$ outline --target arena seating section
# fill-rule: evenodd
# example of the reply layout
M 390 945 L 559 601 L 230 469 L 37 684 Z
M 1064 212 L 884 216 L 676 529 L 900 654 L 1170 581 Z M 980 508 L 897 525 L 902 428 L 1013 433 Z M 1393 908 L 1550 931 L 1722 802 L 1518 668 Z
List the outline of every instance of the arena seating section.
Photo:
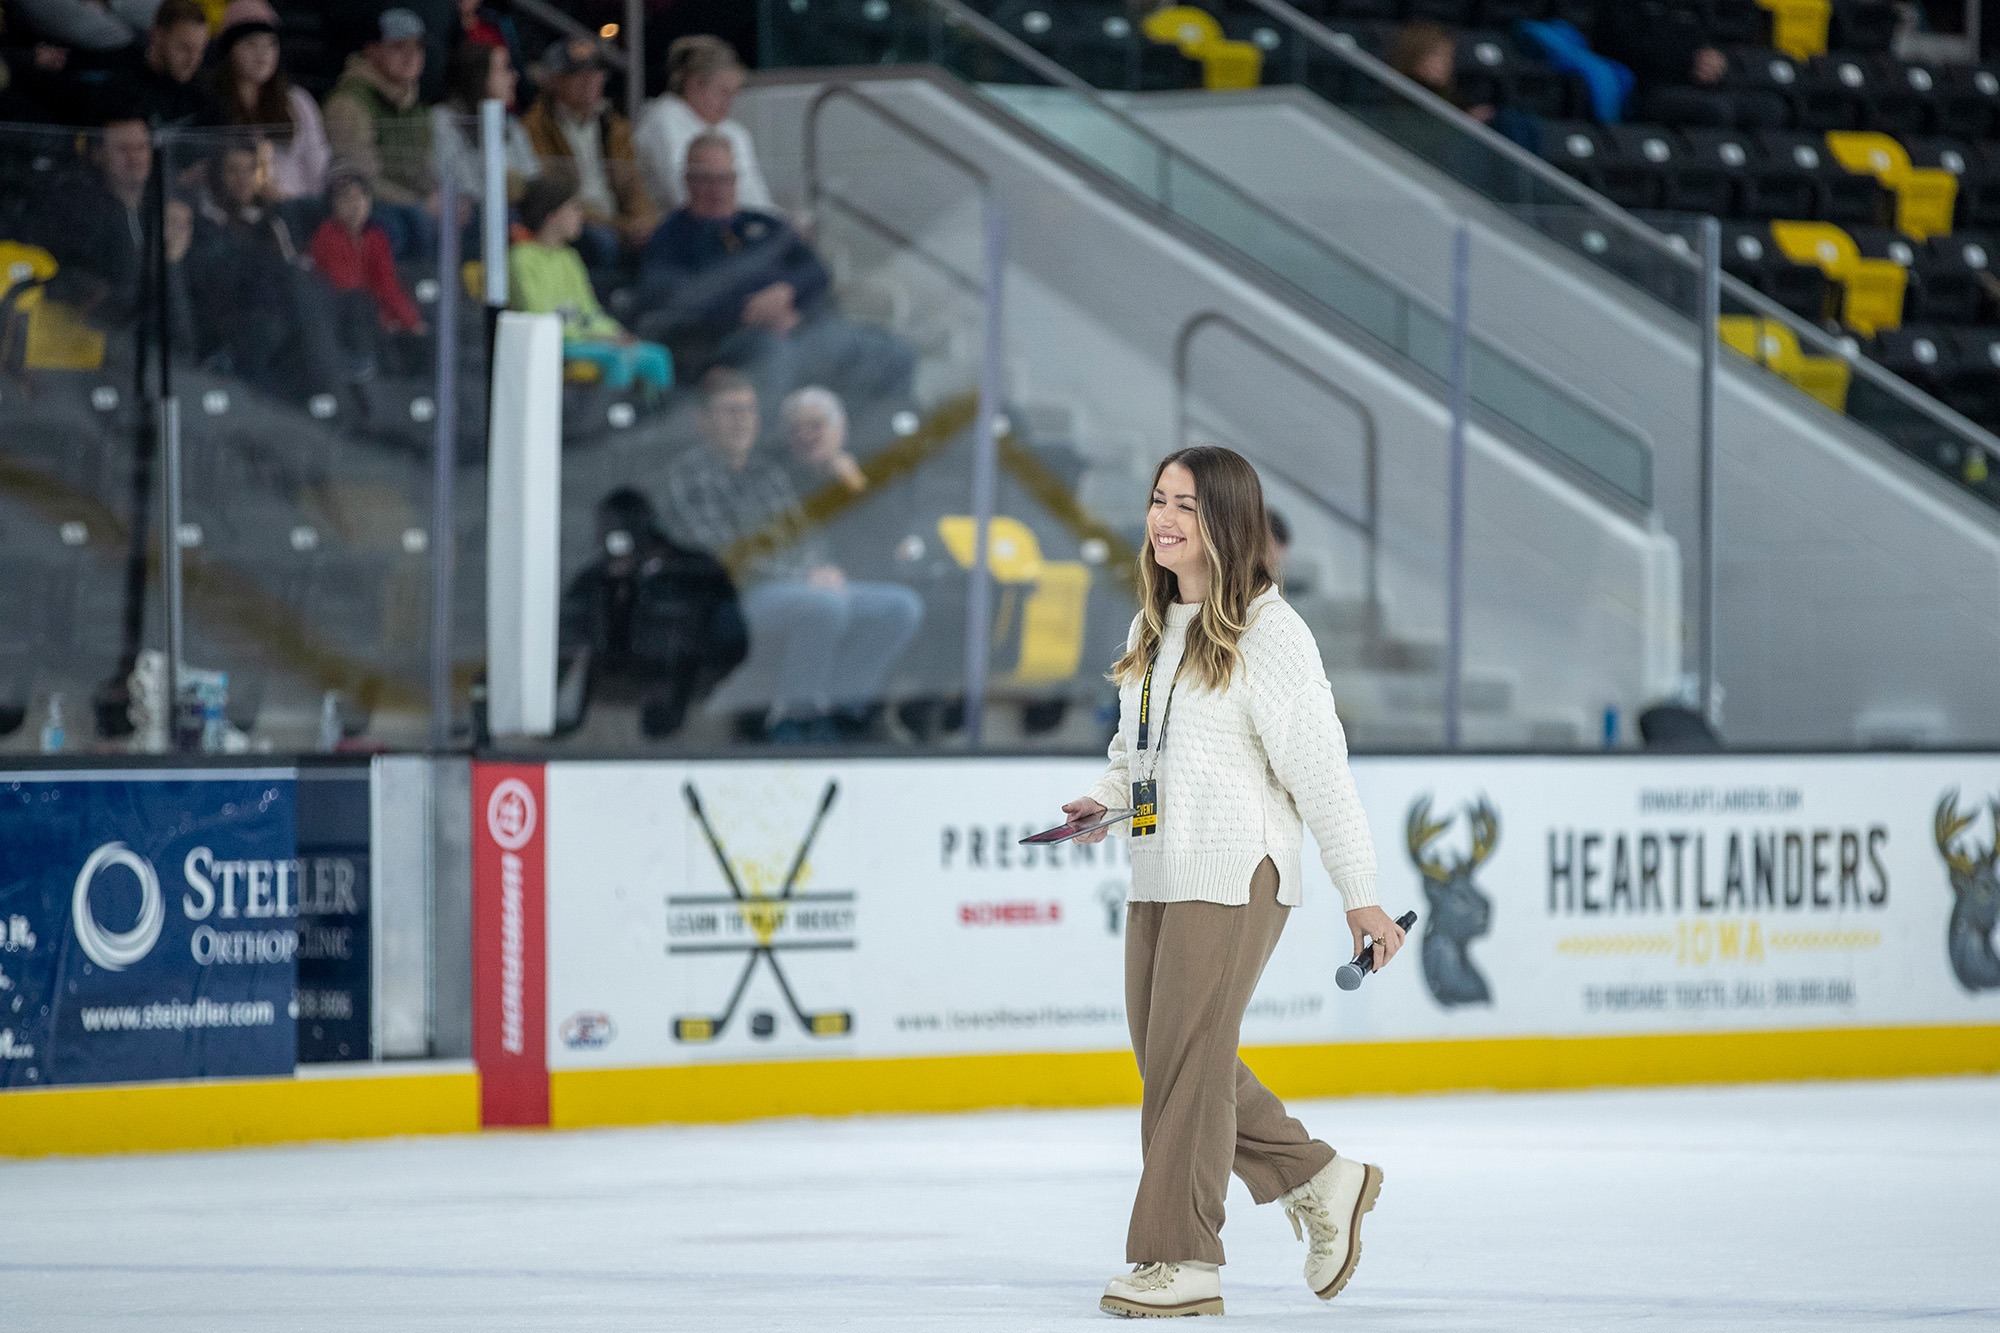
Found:
M 1401 24 L 1428 19 L 1457 29 L 1456 83 L 1461 102 L 1513 111 L 1543 158 L 1628 211 L 1714 214 L 1723 219 L 1726 270 L 1801 317 L 1854 340 L 1859 350 L 1983 425 L 1994 426 L 2000 391 L 2000 70 L 1909 62 L 1890 54 L 1894 8 L 1867 0 L 1716 0 L 1601 6 L 1591 0 L 1294 0 L 1296 8 L 1380 59 L 1389 60 Z M 1728 73 L 1715 85 L 1638 90 L 1625 124 L 1598 123 L 1582 78 L 1552 68 L 1517 28 L 1522 20 L 1565 19 L 1589 34 L 1611 13 L 1627 22 L 1678 22 L 1727 55 Z M 1009 31 L 1100 86 L 1133 90 L 1231 85 L 1198 58 L 1175 64 L 1109 0 L 1008 0 L 979 6 Z M 1381 95 L 1325 50 L 1298 41 L 1251 0 L 1213 0 L 1208 44 L 1192 15 L 1179 49 L 1203 56 L 1232 46 L 1262 53 L 1253 83 L 1303 83 L 1355 104 Z M 1751 314 L 1731 312 L 1723 338 L 1842 411 L 1849 378 L 1833 359 L 1800 354 L 1791 335 L 1778 347 Z M 1603 262 L 1609 241 L 1598 228 L 1578 227 L 1572 241 Z

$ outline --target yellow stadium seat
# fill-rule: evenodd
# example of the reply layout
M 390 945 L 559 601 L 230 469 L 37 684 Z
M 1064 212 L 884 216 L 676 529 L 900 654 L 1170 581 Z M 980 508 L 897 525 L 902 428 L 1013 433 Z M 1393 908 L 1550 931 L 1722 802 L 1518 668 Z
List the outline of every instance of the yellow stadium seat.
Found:
M 993 643 L 1006 643 L 1018 621 L 1020 651 L 1014 667 L 999 683 L 1018 685 L 1046 684 L 1072 679 L 1081 665 L 1091 574 L 1082 562 L 1043 560 L 1035 533 L 1017 518 L 996 514 L 989 529 L 989 568 L 1003 592 L 996 610 Z M 973 568 L 976 527 L 971 516 L 945 516 L 938 521 L 939 537 L 961 569 Z
M 1832 0 L 1756 0 L 1759 5 L 1773 14 L 1773 46 L 1797 59 L 1803 60 L 1826 52 Z
M 1917 240 L 1951 233 L 1958 179 L 1947 169 L 1913 167 L 1903 146 L 1891 136 L 1877 132 L 1833 131 L 1826 136 L 1830 151 L 1847 172 L 1875 177 L 1896 196 L 1896 227 Z
M 1021 608 L 1021 655 L 1012 677 L 1013 683 L 1034 684 L 1067 680 L 1076 675 L 1082 660 L 1085 619 L 1091 577 L 1089 569 L 1080 562 L 1045 560 L 1037 587 Z
M 1811 355 L 1803 352 L 1792 329 L 1780 321 L 1764 320 L 1759 335 L 1760 358 L 1767 367 L 1835 411 L 1844 413 L 1852 372 L 1850 365 L 1840 358 Z
M 105 337 L 62 302 L 48 300 L 42 286 L 58 273 L 58 262 L 43 248 L 12 241 L 0 241 L 0 302 L 12 305 L 4 340 L 10 357 L 18 324 L 26 321 L 23 368 L 50 370 L 94 370 L 101 367 L 105 352 Z M 33 287 L 16 293 L 16 287 Z
M 1038 541 L 1033 531 L 1017 519 L 996 514 L 991 520 L 988 537 L 988 566 L 994 578 L 1004 584 L 1029 583 L 1039 578 L 1042 565 Z M 971 516 L 948 516 L 940 519 L 938 525 L 940 536 L 955 560 L 962 568 L 971 569 L 975 558 L 976 524 Z
M 1142 30 L 1151 41 L 1178 47 L 1184 55 L 1203 64 L 1204 87 L 1210 90 L 1256 88 L 1261 82 L 1262 53 L 1251 43 L 1226 39 L 1217 20 L 1204 10 L 1186 5 L 1173 5 L 1155 11 L 1143 20 Z
M 1749 359 L 1761 360 L 1758 336 L 1760 320 L 1752 316 L 1722 316 L 1719 320 L 1719 337 L 1724 344 Z
M 1842 320 L 1863 336 L 1871 336 L 1883 328 L 1899 328 L 1907 278 L 1906 271 L 1893 261 L 1862 258 L 1852 238 L 1834 224 L 1819 222 L 1775 221 L 1770 225 L 1773 236 L 1787 256 L 1797 263 L 1816 266 L 1843 286 Z

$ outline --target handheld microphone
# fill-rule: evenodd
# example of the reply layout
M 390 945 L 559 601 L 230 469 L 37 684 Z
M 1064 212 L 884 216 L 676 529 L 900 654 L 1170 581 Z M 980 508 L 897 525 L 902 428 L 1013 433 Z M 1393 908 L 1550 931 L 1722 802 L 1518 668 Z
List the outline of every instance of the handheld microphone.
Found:
M 1335 978 L 1337 986 L 1343 990 L 1350 991 L 1359 987 L 1364 979 L 1374 968 L 1372 941 L 1350 962 L 1343 964 L 1337 969 Z M 1414 911 L 1406 911 L 1395 923 L 1406 932 L 1413 928 L 1418 916 Z

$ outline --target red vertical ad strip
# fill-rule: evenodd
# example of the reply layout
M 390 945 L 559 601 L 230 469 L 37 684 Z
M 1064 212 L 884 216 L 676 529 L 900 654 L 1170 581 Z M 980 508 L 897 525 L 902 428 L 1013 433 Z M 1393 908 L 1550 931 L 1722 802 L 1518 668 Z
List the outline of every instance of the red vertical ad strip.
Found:
M 544 768 L 539 764 L 474 763 L 473 772 L 474 1053 L 481 1080 L 483 1126 L 546 1126 L 549 1121 L 549 1081 L 546 1050 L 545 836 Z

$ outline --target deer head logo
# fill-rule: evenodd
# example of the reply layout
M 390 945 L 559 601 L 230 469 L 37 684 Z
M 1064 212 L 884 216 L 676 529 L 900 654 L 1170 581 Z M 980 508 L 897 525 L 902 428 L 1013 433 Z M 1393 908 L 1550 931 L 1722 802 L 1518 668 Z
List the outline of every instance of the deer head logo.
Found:
M 1489 986 L 1467 955 L 1470 942 L 1490 932 L 1491 902 L 1472 881 L 1475 871 L 1490 857 L 1498 841 L 1498 816 L 1484 797 L 1466 808 L 1471 839 L 1470 856 L 1454 857 L 1450 865 L 1431 853 L 1431 845 L 1451 826 L 1452 816 L 1434 822 L 1430 817 L 1431 800 L 1427 795 L 1414 802 L 1407 818 L 1406 841 L 1412 863 L 1419 869 L 1428 906 L 1420 948 L 1422 972 L 1433 997 L 1443 1006 L 1492 1003 Z
M 1976 821 L 1976 814 L 1959 815 L 1957 806 L 1958 790 L 1946 791 L 1936 808 L 1934 827 L 1936 844 L 1947 866 L 1955 900 L 1948 927 L 1947 947 L 1950 964 L 1960 984 L 1970 992 L 2000 987 L 2000 957 L 1996 957 L 1994 941 L 1995 922 L 2000 920 L 2000 870 L 1996 870 L 1996 850 L 1993 842 L 1968 854 L 1957 846 L 1958 837 Z M 2000 840 L 2000 799 L 1988 802 L 1996 838 Z

